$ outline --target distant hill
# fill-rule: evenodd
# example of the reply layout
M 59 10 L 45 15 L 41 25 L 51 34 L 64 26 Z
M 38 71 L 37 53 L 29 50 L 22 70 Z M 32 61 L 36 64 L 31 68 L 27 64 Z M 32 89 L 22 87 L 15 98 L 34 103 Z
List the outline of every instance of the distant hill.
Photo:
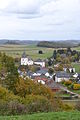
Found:
M 63 47 L 61 48 L 69 47 L 73 47 L 80 46 L 80 40 L 66 40 L 52 41 L 45 41 L 31 40 L 11 40 L 5 39 L 1 39 L 0 41 L 0 45 L 5 45 L 9 44 L 12 45 L 10 44 L 17 45 L 37 45 L 38 47 L 42 47 L 55 48 L 60 48 Z
M 78 40 L 66 40 L 62 41 L 40 41 L 37 45 L 38 47 L 42 47 L 55 48 L 65 48 L 72 47 L 70 48 L 75 47 L 76 47 L 80 45 L 80 41 Z
M 9 40 L 4 43 L 5 44 L 10 44 L 15 45 L 19 45 L 21 43 L 17 40 Z
M 38 41 L 26 40 L 11 40 L 1 39 L 0 42 L 0 44 L 6 44 L 4 45 L 8 44 L 21 45 L 29 45 L 33 44 L 37 45 L 38 43 Z

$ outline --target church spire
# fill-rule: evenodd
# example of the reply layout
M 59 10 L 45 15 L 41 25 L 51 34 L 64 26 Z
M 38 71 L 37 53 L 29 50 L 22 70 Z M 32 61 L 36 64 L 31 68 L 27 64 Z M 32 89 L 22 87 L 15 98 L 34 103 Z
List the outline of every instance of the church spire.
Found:
M 25 50 L 22 55 L 22 58 L 26 58 L 27 56 Z

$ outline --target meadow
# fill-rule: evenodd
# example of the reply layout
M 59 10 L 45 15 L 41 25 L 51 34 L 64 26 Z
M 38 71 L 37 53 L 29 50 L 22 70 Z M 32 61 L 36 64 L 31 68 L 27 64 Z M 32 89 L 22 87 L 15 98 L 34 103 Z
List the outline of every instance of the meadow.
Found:
M 15 58 L 21 57 L 22 53 L 25 51 L 27 55 L 29 55 L 33 60 L 34 58 L 34 60 L 39 58 L 44 59 L 48 58 L 52 56 L 53 52 L 54 49 L 52 48 L 46 48 L 38 47 L 35 45 L 0 45 L 0 50 L 1 52 L 5 52 L 6 54 Z M 43 54 L 38 54 L 39 50 L 42 50 L 43 52 Z
M 25 51 L 27 55 L 29 55 L 33 60 L 41 58 L 41 59 L 45 59 L 51 57 L 53 54 L 54 48 L 48 48 L 42 47 L 38 47 L 34 44 L 35 45 L 11 45 L 5 44 L 7 45 L 0 45 L 0 50 L 1 52 L 5 52 L 6 54 L 15 58 L 21 57 L 22 53 Z M 80 47 L 76 47 L 71 49 L 76 50 L 80 51 Z M 43 54 L 38 54 L 39 50 L 42 50 L 43 52 Z
M 78 74 L 80 71 L 80 63 L 72 63 L 72 65 L 75 69 Z
M 47 113 L 41 113 L 29 115 L 15 116 L 5 116 L 1 117 L 0 115 L 0 120 L 80 120 L 80 112 L 74 111 L 76 112 L 61 112 Z

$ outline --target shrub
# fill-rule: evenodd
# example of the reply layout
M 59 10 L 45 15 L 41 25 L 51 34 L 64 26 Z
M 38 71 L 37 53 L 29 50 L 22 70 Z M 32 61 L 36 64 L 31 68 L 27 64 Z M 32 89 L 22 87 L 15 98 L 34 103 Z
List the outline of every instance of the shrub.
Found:
M 70 111 L 74 110 L 74 107 L 71 106 L 67 104 L 64 104 L 63 106 L 63 110 L 66 111 Z
M 43 51 L 41 50 L 40 49 L 38 53 L 40 54 L 43 54 Z
M 29 79 L 26 79 L 24 82 L 24 80 L 20 78 L 20 81 L 17 83 L 16 88 L 16 94 L 20 96 L 21 97 L 26 97 L 26 95 L 30 95 L 31 94 L 35 95 L 39 95 L 47 97 L 48 99 L 52 99 L 54 96 L 53 92 L 47 87 L 38 83 L 36 83 L 33 81 Z
M 11 101 L 9 102 L 4 103 L 2 104 L 1 102 L 0 107 L 0 115 L 16 115 L 25 114 L 27 109 L 26 110 L 26 106 L 22 104 L 17 101 Z
M 52 105 L 51 101 L 46 98 L 46 97 L 38 95 L 26 95 L 26 96 L 23 100 L 23 105 L 24 103 L 27 107 L 27 111 L 28 113 L 41 112 L 48 112 L 52 110 Z
M 68 86 L 72 84 L 72 81 L 68 80 L 69 81 L 66 81 L 65 80 L 64 85 Z
M 80 101 L 78 102 L 77 103 L 75 107 L 76 110 L 80 111 Z
M 15 115 L 24 114 L 28 111 L 27 110 L 26 106 L 22 104 L 17 101 L 12 101 L 8 103 L 7 106 L 9 113 L 7 114 L 11 115 Z
M 74 90 L 79 90 L 80 88 L 80 84 L 74 84 L 73 87 Z
M 1 101 L 5 102 L 9 102 L 13 100 L 16 100 L 21 101 L 22 99 L 18 96 L 13 94 L 12 92 L 8 91 L 9 90 L 5 88 L 0 86 L 0 103 Z

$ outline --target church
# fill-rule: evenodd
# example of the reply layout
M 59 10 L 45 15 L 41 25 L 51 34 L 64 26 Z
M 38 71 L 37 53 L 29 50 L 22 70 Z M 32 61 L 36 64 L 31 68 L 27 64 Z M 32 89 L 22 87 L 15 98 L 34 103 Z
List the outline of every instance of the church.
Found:
M 21 61 L 21 65 L 27 66 L 26 65 L 30 66 L 33 65 L 37 65 L 38 67 L 38 65 L 42 67 L 45 67 L 45 61 L 44 61 L 40 59 L 39 59 L 35 61 L 34 61 L 28 56 L 27 56 L 25 52 L 22 54 Z
M 34 64 L 33 60 L 27 56 L 25 52 L 22 54 L 21 61 L 21 65 L 25 65 L 24 66 L 28 65 L 29 66 Z

